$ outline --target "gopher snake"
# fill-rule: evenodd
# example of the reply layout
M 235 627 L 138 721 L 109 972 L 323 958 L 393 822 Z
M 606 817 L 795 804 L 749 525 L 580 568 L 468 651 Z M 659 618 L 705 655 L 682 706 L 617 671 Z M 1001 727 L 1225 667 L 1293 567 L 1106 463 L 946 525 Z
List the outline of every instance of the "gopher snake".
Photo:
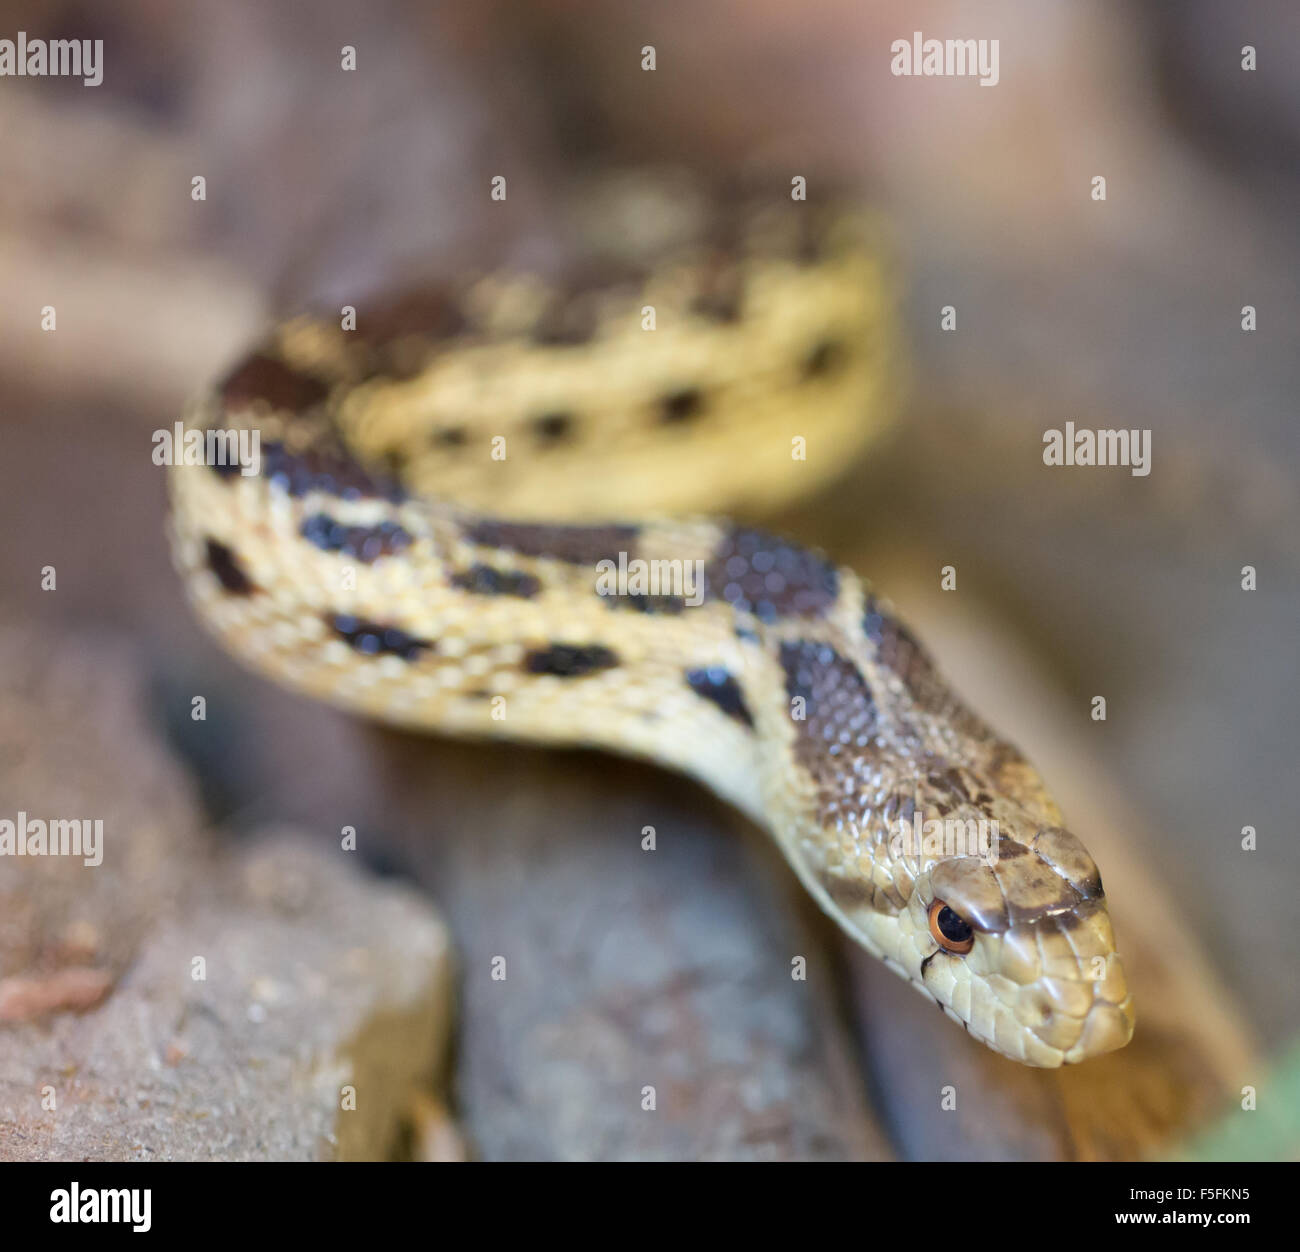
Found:
M 857 213 L 777 193 L 710 206 L 689 196 L 624 198 L 604 267 L 558 285 L 510 272 L 284 323 L 185 414 L 186 435 L 255 430 L 261 458 L 250 466 L 178 464 L 171 474 L 173 554 L 199 614 L 231 651 L 285 685 L 392 724 L 443 732 L 595 746 L 647 757 L 699 778 L 769 830 L 809 892 L 844 929 L 994 1050 L 1033 1066 L 1060 1066 L 1124 1045 L 1134 1021 L 1096 867 L 1023 757 L 961 706 L 906 628 L 855 574 L 763 532 L 710 521 L 591 522 L 591 518 L 671 513 L 703 498 L 719 509 L 803 494 L 847 459 L 882 423 L 894 320 L 870 228 Z M 952 843 L 977 828 L 994 831 L 992 844 Z

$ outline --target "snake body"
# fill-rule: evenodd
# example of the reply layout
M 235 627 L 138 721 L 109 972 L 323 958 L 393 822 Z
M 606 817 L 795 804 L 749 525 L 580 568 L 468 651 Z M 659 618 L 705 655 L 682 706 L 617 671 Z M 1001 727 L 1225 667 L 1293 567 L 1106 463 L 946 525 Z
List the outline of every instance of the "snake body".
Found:
M 261 451 L 255 465 L 177 464 L 170 474 L 173 556 L 199 615 L 234 654 L 288 687 L 382 721 L 425 731 L 599 747 L 649 758 L 701 780 L 770 831 L 805 887 L 846 932 L 992 1049 L 1032 1066 L 1060 1066 L 1124 1045 L 1134 1018 L 1097 868 L 1020 752 L 994 734 L 952 694 L 929 657 L 887 604 L 852 572 L 763 531 L 711 520 L 579 521 L 677 510 L 703 497 L 719 509 L 805 493 L 879 429 L 887 409 L 891 319 L 885 278 L 863 218 L 847 209 L 762 197 L 673 215 L 661 202 L 629 217 L 633 259 L 558 285 L 508 271 L 283 323 L 184 414 L 186 435 L 256 431 Z M 936 832 L 974 831 L 981 821 L 996 833 L 991 846 L 954 846 Z

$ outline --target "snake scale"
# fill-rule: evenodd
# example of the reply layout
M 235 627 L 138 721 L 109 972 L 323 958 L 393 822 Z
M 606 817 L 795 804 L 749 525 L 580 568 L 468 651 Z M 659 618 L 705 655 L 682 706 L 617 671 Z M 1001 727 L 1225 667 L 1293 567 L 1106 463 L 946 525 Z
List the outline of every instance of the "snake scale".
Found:
M 1125 1045 L 1135 1022 L 1097 868 L 1022 755 L 964 707 L 892 608 L 852 572 L 759 529 L 708 520 L 672 520 L 684 510 L 768 506 L 806 493 L 850 459 L 886 419 L 895 320 L 871 220 L 845 202 L 796 201 L 785 191 L 716 197 L 678 189 L 598 201 L 585 263 L 555 282 L 509 268 L 287 320 L 185 411 L 186 439 L 241 431 L 260 451 L 245 464 L 176 464 L 170 473 L 172 554 L 200 617 L 235 655 L 288 687 L 370 717 L 417 730 L 597 747 L 645 757 L 700 779 L 767 829 L 816 902 L 853 938 L 995 1051 L 1035 1067 L 1075 1062 Z M 975 829 L 994 831 L 993 840 L 952 842 Z

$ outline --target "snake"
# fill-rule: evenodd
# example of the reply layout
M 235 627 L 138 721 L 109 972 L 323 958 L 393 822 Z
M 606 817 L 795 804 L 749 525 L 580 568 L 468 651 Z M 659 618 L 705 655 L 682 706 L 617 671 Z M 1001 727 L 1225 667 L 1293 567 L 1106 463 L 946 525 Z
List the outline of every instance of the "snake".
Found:
M 464 267 L 388 285 L 339 308 L 312 307 L 284 318 L 184 408 L 168 475 L 171 554 L 197 616 L 234 657 L 284 686 L 358 715 L 424 733 L 591 747 L 647 759 L 701 781 L 768 832 L 807 891 L 844 932 L 995 1053 L 1045 1069 L 1096 1057 L 1128 1043 L 1136 1021 L 1098 869 L 1027 758 L 968 709 L 887 598 L 821 553 L 742 522 L 714 520 L 811 496 L 887 426 L 896 408 L 901 336 L 893 270 L 877 220 L 850 195 L 795 193 L 779 183 L 721 187 L 628 177 L 578 201 L 569 254 L 553 265 Z

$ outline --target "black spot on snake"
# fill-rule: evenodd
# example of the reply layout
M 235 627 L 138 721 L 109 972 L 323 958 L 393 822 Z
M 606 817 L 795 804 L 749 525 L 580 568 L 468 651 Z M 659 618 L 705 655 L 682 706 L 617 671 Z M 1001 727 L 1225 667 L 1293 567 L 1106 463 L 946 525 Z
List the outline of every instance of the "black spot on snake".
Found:
M 530 599 L 541 590 L 541 582 L 535 576 L 521 571 L 502 571 L 484 563 L 475 563 L 466 570 L 458 571 L 452 575 L 450 582 L 459 589 L 482 595 L 504 595 Z
M 661 419 L 666 423 L 672 424 L 687 421 L 700 415 L 704 408 L 704 400 L 702 392 L 697 388 L 685 388 L 672 392 L 664 397 L 660 405 Z
M 870 750 L 876 728 L 877 713 L 871 691 L 857 666 L 826 644 L 807 640 L 781 643 L 779 661 L 784 672 L 787 699 L 803 699 L 803 720 L 794 719 L 796 758 L 816 779 L 820 787 L 843 790 L 844 756 L 864 755 Z
M 261 475 L 293 496 L 301 496 L 315 490 L 345 499 L 382 498 L 396 503 L 406 499 L 405 493 L 399 484 L 368 472 L 343 451 L 318 444 L 299 453 L 292 453 L 279 442 L 263 445 L 261 463 Z
M 573 432 L 574 419 L 569 413 L 555 412 L 541 415 L 533 421 L 533 428 L 538 441 L 544 445 L 553 445 L 569 439 Z
M 754 724 L 752 716 L 746 704 L 740 687 L 735 677 L 722 667 L 712 666 L 706 668 L 687 671 L 685 675 L 687 683 L 694 692 L 713 703 L 728 716 L 752 728 Z
M 725 600 L 740 612 L 751 613 L 767 624 L 786 617 L 821 617 L 835 602 L 840 585 L 836 569 L 818 556 L 787 541 L 756 530 L 733 527 L 723 537 L 705 572 L 708 597 Z
M 579 677 L 617 666 L 620 660 L 613 651 L 602 645 L 583 645 L 553 644 L 545 648 L 529 652 L 525 658 L 525 668 L 528 673 L 552 675 L 560 677 Z
M 408 661 L 415 661 L 426 651 L 434 646 L 430 641 L 419 639 L 398 628 L 365 620 L 349 614 L 334 614 L 326 619 L 330 628 L 358 652 L 370 656 L 394 655 Z
M 669 594 L 659 595 L 636 593 L 630 593 L 625 595 L 605 595 L 601 597 L 610 609 L 628 608 L 649 615 L 663 614 L 673 616 L 679 615 L 685 610 L 686 604 L 684 597 Z
M 322 380 L 295 370 L 279 358 L 258 353 L 245 359 L 219 386 L 219 394 L 227 411 L 260 401 L 273 408 L 299 413 L 321 402 L 328 394 L 328 387 Z
M 394 447 L 385 451 L 382 456 L 382 462 L 386 475 L 396 481 L 401 481 L 409 466 L 409 454 L 405 448 Z
M 429 441 L 433 447 L 443 448 L 463 447 L 468 441 L 468 431 L 463 427 L 441 427 L 430 432 Z
M 827 339 L 816 344 L 805 357 L 802 366 L 802 375 L 805 380 L 826 377 L 838 371 L 847 361 L 847 352 L 843 344 L 838 341 Z
M 236 477 L 242 474 L 243 467 L 236 457 L 222 461 L 207 461 L 208 468 L 219 478 L 228 479 Z
M 367 564 L 402 551 L 413 542 L 412 536 L 400 525 L 391 521 L 385 521 L 372 526 L 347 525 L 323 513 L 317 513 L 304 519 L 300 527 L 300 534 L 315 546 L 326 552 L 339 552 Z
M 501 521 L 493 519 L 479 519 L 466 526 L 466 537 L 470 543 L 535 557 L 544 557 L 579 565 L 594 565 L 603 560 L 617 561 L 621 551 L 633 556 L 632 549 L 639 532 L 637 527 L 612 525 L 585 526 L 577 525 L 549 525 Z
M 234 551 L 227 546 L 209 537 L 205 544 L 205 554 L 206 564 L 224 589 L 232 595 L 249 596 L 258 589 L 244 571 Z

